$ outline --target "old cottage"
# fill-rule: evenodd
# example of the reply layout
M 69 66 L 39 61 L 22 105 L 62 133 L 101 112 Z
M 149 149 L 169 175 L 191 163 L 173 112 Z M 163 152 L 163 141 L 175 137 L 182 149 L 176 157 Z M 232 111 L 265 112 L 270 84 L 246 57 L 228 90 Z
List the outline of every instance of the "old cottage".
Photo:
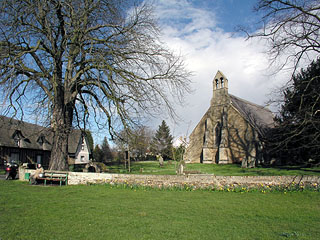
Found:
M 209 108 L 195 128 L 189 137 L 189 144 L 186 150 L 185 159 L 187 162 L 198 163 L 213 163 L 217 164 L 240 163 L 245 167 L 254 167 L 257 162 L 262 161 L 265 156 L 263 150 L 263 144 L 262 140 L 266 130 L 273 126 L 273 114 L 266 108 L 234 96 L 228 93 L 228 80 L 219 70 L 213 80 L 213 95 Z
M 12 119 L 4 116 L 0 116 L 0 165 L 4 165 L 4 161 L 14 160 L 18 163 L 34 163 L 32 164 L 41 163 L 46 169 L 49 165 L 52 144 L 53 134 L 49 128 L 42 127 L 38 125 Z M 71 133 L 68 140 L 68 160 L 69 164 L 87 164 L 89 161 L 89 157 L 91 153 L 87 139 L 81 130 L 74 129 Z

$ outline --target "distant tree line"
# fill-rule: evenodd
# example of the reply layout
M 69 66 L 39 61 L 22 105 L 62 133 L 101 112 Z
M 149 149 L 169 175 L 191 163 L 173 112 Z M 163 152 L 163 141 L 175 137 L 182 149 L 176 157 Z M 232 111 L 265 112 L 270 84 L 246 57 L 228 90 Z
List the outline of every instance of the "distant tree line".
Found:
M 176 156 L 180 159 L 183 151 L 181 146 L 176 149 L 173 146 L 173 137 L 170 132 L 170 128 L 163 119 L 161 124 L 155 132 L 145 126 L 139 126 L 134 129 L 124 130 L 118 134 L 118 136 L 113 143 L 114 143 L 112 147 L 109 144 L 107 137 L 104 138 L 101 145 L 96 145 L 93 151 L 93 155 L 94 161 L 101 162 L 109 163 L 114 162 L 121 162 L 127 159 L 129 153 L 131 160 L 141 161 L 150 160 L 156 160 L 156 155 L 161 155 L 164 160 L 168 160 L 177 159 Z

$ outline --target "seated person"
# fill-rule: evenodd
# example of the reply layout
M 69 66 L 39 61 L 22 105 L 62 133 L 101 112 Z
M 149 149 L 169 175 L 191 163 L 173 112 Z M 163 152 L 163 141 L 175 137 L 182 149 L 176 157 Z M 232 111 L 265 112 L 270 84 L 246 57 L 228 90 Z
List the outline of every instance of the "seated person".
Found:
M 30 176 L 30 180 L 31 184 L 36 184 L 36 182 L 37 184 L 36 179 L 40 177 L 41 176 L 39 175 L 44 173 L 44 169 L 42 168 L 41 164 L 37 164 L 37 167 L 34 173 Z

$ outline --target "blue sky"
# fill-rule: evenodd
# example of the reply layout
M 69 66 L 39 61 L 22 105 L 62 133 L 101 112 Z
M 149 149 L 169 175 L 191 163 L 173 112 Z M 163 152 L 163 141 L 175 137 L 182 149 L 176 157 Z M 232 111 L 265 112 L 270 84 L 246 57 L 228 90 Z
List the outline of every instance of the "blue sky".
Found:
M 193 9 L 193 11 L 201 10 L 206 13 L 206 16 L 210 14 L 212 19 L 215 23 L 210 27 L 215 28 L 220 28 L 226 32 L 234 32 L 236 27 L 239 25 L 254 26 L 258 23 L 257 14 L 253 9 L 257 1 L 255 0 L 188 0 L 157 0 L 155 5 L 161 6 L 162 10 L 169 6 L 175 7 L 179 6 L 181 12 L 188 9 Z M 186 19 L 189 19 L 193 16 L 189 15 L 181 15 L 176 17 L 176 22 L 187 23 Z M 160 20 L 164 20 L 167 18 L 163 16 L 159 16 Z M 172 15 L 167 17 L 173 17 Z
M 254 6 L 256 2 L 255 0 L 208 0 L 199 1 L 195 0 L 191 2 L 195 7 L 200 8 L 206 9 L 215 13 L 217 22 L 217 26 L 221 28 L 227 32 L 234 32 L 236 25 L 254 25 L 257 23 L 256 14 L 253 10 Z

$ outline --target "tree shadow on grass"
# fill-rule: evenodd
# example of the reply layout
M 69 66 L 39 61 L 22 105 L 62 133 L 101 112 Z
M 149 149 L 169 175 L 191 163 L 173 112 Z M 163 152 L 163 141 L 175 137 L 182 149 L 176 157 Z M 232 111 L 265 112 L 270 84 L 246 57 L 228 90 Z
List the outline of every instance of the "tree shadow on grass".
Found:
M 289 166 L 291 165 L 279 166 L 265 166 L 262 168 L 267 168 L 276 170 L 280 171 L 284 170 L 293 171 L 299 171 L 303 173 L 303 172 L 311 174 L 310 173 L 320 174 L 320 170 L 319 166 L 315 167 L 316 168 L 310 167 L 310 165 L 305 164 L 303 165 L 297 165 Z

